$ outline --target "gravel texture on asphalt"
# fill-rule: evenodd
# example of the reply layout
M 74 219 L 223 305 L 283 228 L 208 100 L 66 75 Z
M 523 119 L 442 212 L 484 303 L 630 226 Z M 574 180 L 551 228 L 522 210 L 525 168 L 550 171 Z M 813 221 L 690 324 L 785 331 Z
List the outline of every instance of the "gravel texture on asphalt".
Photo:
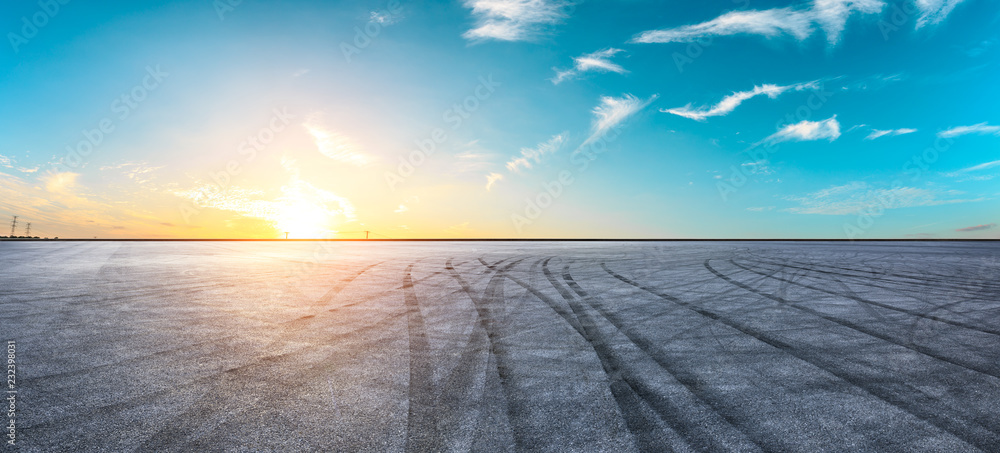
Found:
M 942 242 L 370 242 L 0 242 L 0 340 L 17 344 L 17 444 L 16 451 L 848 451 L 998 451 L 1000 435 L 1000 243 Z

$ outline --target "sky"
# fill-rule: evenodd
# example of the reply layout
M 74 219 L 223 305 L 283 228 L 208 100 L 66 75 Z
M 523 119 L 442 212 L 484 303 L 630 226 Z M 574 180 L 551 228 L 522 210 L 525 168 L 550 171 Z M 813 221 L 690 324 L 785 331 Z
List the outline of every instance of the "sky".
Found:
M 984 0 L 645 1 L 479 0 L 451 1 L 284 1 L 222 0 L 115 2 L 44 0 L 0 4 L 0 28 L 7 36 L 0 53 L 0 221 L 18 216 L 17 236 L 30 221 L 33 236 L 75 238 L 283 238 L 392 238 L 1000 238 L 1000 45 L 1000 3 Z

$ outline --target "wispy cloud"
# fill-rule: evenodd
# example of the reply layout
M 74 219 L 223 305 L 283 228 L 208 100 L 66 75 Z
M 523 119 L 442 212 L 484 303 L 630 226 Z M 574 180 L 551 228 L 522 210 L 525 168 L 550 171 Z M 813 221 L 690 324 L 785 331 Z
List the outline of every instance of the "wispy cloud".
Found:
M 589 71 L 602 72 L 612 72 L 625 75 L 628 71 L 618 64 L 611 61 L 610 58 L 623 51 L 622 49 L 612 48 L 602 50 L 574 58 L 574 67 L 568 70 L 562 71 L 557 70 L 556 75 L 552 80 L 553 84 L 558 84 L 565 80 L 575 78 L 581 74 Z
M 959 4 L 963 3 L 964 0 L 915 0 L 915 3 L 921 14 L 916 23 L 916 28 L 919 29 L 929 25 L 936 25 L 942 22 Z
M 895 136 L 908 134 L 912 133 L 917 132 L 917 129 L 907 128 L 902 128 L 898 129 L 882 130 L 876 129 L 872 129 L 869 135 L 865 137 L 865 140 L 873 140 L 881 137 L 888 136 Z
M 874 210 L 940 205 L 982 201 L 982 199 L 968 199 L 954 198 L 960 193 L 955 191 L 940 192 L 924 188 L 906 187 L 884 188 L 873 188 L 863 182 L 852 182 L 847 184 L 831 187 L 799 197 L 787 197 L 788 200 L 798 202 L 799 206 L 785 209 L 789 212 L 801 214 L 836 215 L 855 215 Z
M 308 131 L 313 137 L 318 150 L 326 157 L 339 161 L 352 164 L 358 166 L 363 166 L 371 162 L 373 158 L 359 150 L 359 146 L 349 137 L 335 130 L 327 128 L 321 125 L 317 117 L 311 117 L 304 125 Z
M 955 127 L 938 133 L 937 135 L 942 138 L 951 138 L 964 135 L 975 134 L 983 135 L 988 134 L 1000 135 L 1000 126 L 992 126 L 985 122 L 973 125 Z
M 571 3 L 558 0 L 465 0 L 465 6 L 472 9 L 472 14 L 476 19 L 475 27 L 462 34 L 465 39 L 472 41 L 492 40 L 509 41 L 527 41 L 536 38 L 545 26 L 559 23 L 567 17 L 564 9 Z
M 630 94 L 626 94 L 621 97 L 617 97 L 605 96 L 601 97 L 600 104 L 592 110 L 594 117 L 591 129 L 591 134 L 580 146 L 580 148 L 593 142 L 610 130 L 618 126 L 653 102 L 659 96 L 654 94 L 649 98 L 644 100 Z
M 555 135 L 547 141 L 540 144 L 534 148 L 522 148 L 518 157 L 512 159 L 505 164 L 506 168 L 511 171 L 517 172 L 521 169 L 531 169 L 533 164 L 541 163 L 543 156 L 557 152 L 565 143 L 569 134 L 565 131 L 564 133 Z
M 11 157 L 0 154 L 0 167 L 15 169 L 23 173 L 29 174 L 37 172 L 41 168 L 37 166 L 31 167 L 24 167 L 16 166 L 16 159 Z
M 487 191 L 491 190 L 492 186 L 497 182 L 503 179 L 503 175 L 499 173 L 493 172 L 486 175 L 487 182 L 485 187 Z
M 806 120 L 790 125 L 784 127 L 774 134 L 764 139 L 763 142 L 776 143 L 791 141 L 810 141 L 827 139 L 832 142 L 840 137 L 840 125 L 835 115 L 828 119 L 820 121 L 810 121 Z
M 970 172 L 988 169 L 1000 166 L 1000 160 L 996 160 L 998 161 L 993 161 L 981 164 L 966 168 L 967 169 L 959 170 L 962 172 Z
M 773 84 L 766 84 L 754 86 L 752 90 L 735 92 L 725 97 L 718 103 L 712 106 L 693 107 L 689 104 L 683 107 L 659 110 L 664 113 L 669 113 L 703 122 L 709 117 L 722 116 L 730 113 L 745 101 L 758 96 L 765 95 L 773 100 L 785 92 L 791 90 L 799 91 L 809 89 L 819 89 L 819 81 L 812 82 L 799 83 L 781 86 Z
M 992 229 L 998 226 L 994 223 L 989 224 L 985 224 L 956 229 L 957 232 L 972 232 Z
M 1000 160 L 997 160 L 976 165 L 952 172 L 948 173 L 944 173 L 944 176 L 955 178 L 961 178 L 960 181 L 981 181 L 990 180 L 996 177 L 996 174 L 976 175 L 971 175 L 969 174 L 993 168 L 1000 167 Z
M 690 42 L 704 38 L 745 34 L 758 35 L 770 38 L 789 36 L 799 41 L 803 41 L 813 35 L 817 27 L 822 28 L 830 45 L 836 45 L 839 41 L 848 19 L 853 13 L 872 14 L 881 12 L 885 6 L 885 2 L 878 0 L 814 0 L 810 8 L 794 8 L 790 7 L 761 10 L 731 11 L 709 21 L 691 25 L 643 32 L 634 37 L 630 42 L 639 43 L 655 43 Z
M 403 18 L 402 16 L 397 14 L 395 15 L 387 11 L 370 11 L 369 17 L 369 21 L 372 22 L 378 23 L 382 25 L 391 25 L 396 23 Z

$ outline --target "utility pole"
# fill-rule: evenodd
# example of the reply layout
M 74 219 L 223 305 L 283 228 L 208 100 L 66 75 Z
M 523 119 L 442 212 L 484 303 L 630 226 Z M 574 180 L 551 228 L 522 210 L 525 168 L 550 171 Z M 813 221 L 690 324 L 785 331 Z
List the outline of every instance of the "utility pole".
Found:
M 289 232 L 285 232 L 285 238 L 287 241 L 289 233 Z
M 366 234 L 366 241 L 369 237 L 369 231 L 366 230 L 365 232 Z
M 26 227 L 26 231 L 25 235 L 29 237 L 30 237 L 31 226 L 31 222 L 27 222 Z
M 11 232 L 10 237 L 14 237 L 15 233 L 16 223 L 17 225 L 17 220 L 18 216 L 14 215 L 16 216 L 13 216 L 13 220 L 11 226 Z

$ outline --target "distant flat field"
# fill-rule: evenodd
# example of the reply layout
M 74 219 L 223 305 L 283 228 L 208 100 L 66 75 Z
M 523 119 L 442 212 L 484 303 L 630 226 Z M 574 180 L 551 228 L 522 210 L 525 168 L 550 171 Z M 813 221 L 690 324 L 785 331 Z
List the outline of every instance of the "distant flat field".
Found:
M 17 451 L 511 451 L 997 451 L 1000 435 L 1000 243 L 613 242 L 0 242 L 0 341 L 17 343 Z

